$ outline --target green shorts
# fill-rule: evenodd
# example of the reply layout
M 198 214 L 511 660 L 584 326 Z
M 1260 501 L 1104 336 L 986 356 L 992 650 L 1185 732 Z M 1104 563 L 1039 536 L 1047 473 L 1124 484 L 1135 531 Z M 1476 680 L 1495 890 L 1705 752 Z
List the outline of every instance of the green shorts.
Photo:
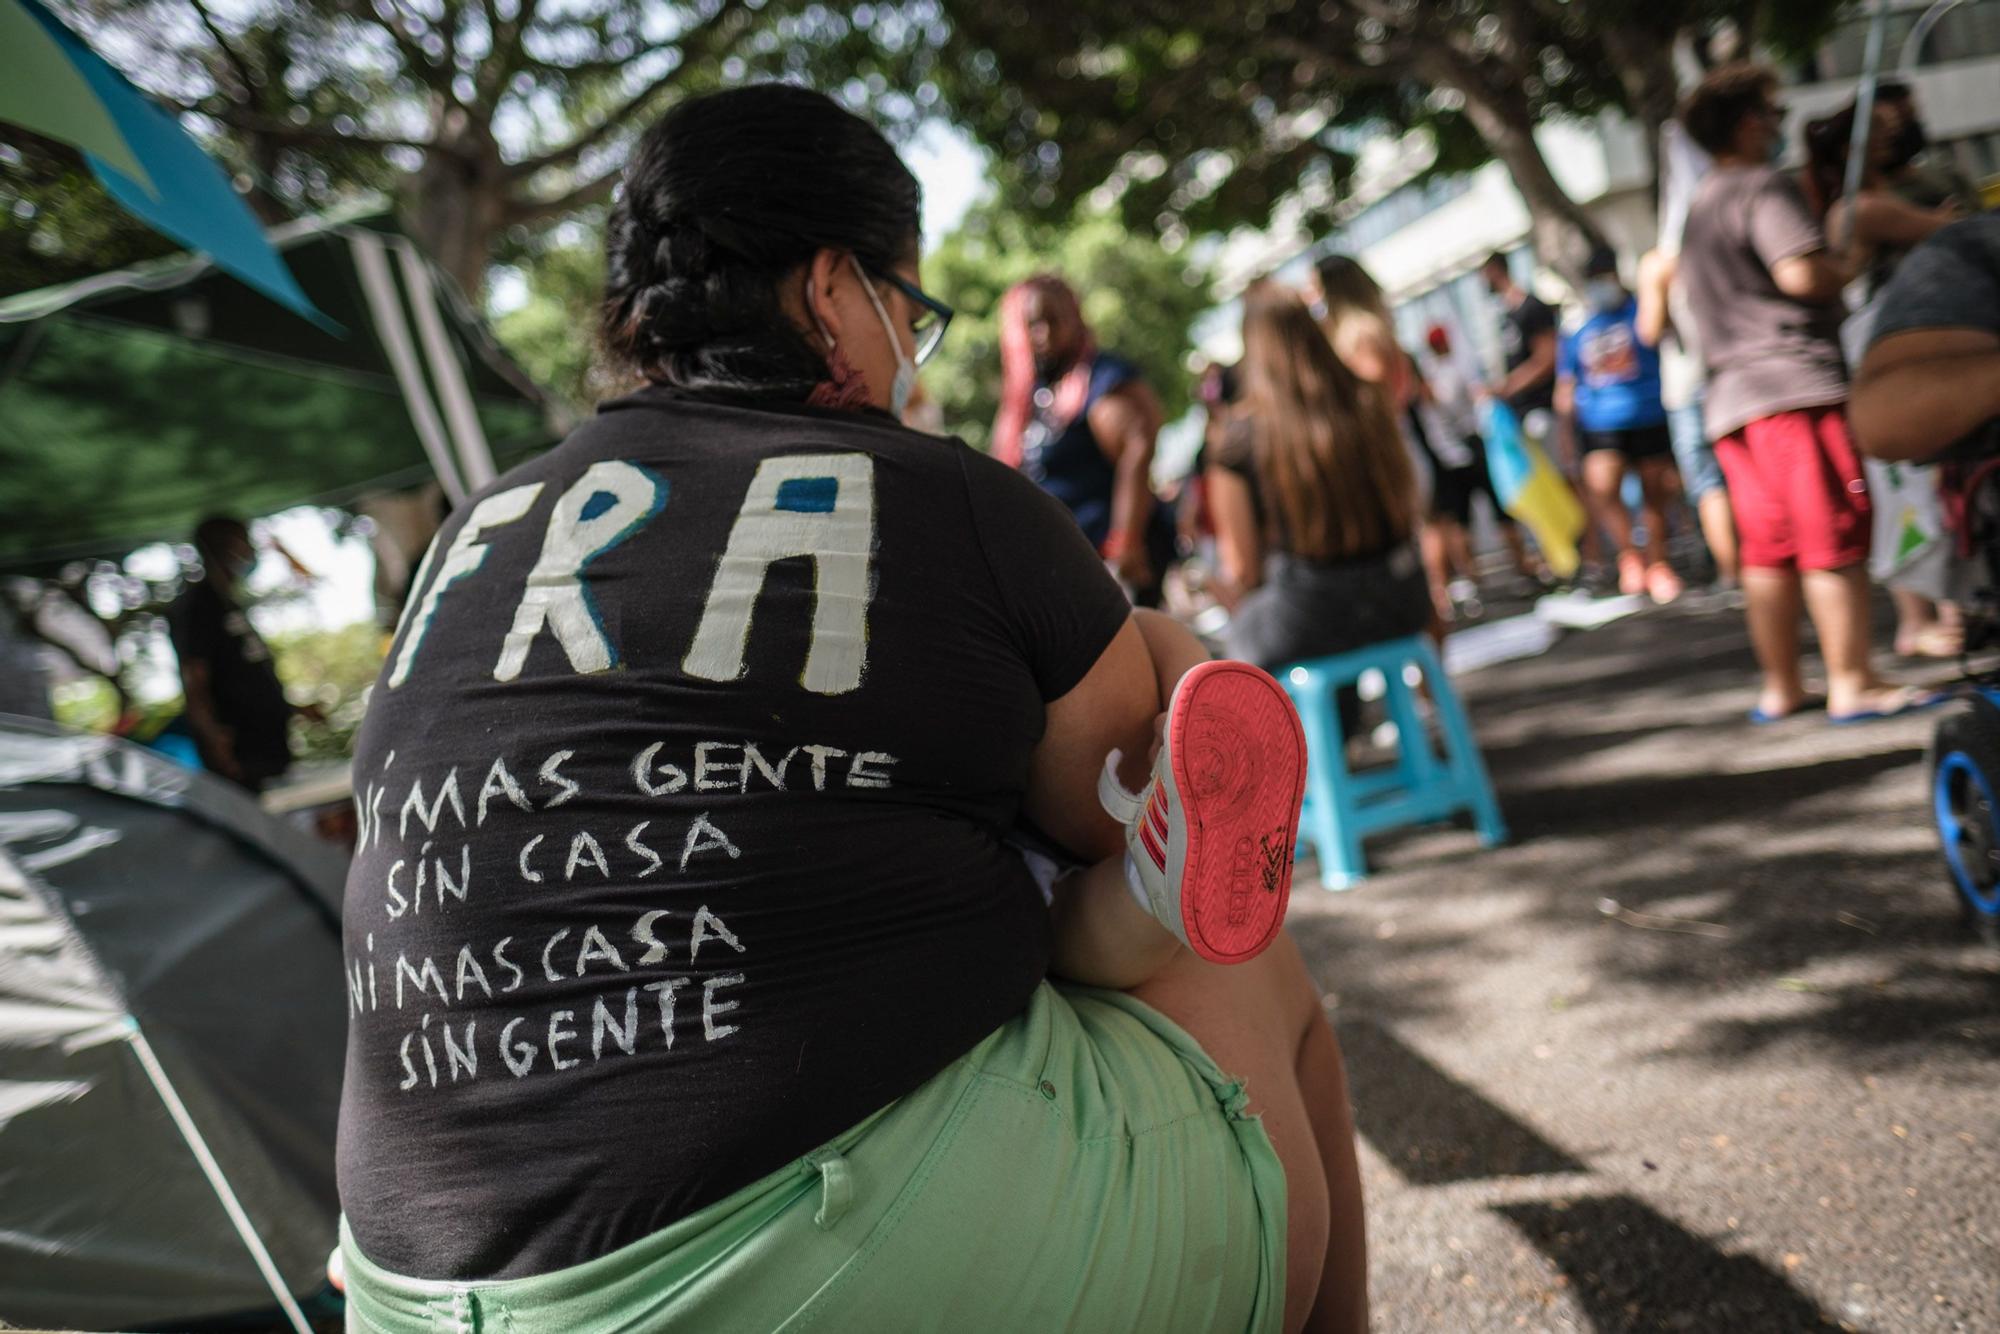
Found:
M 924 1085 L 803 1158 L 660 1232 L 587 1264 L 532 1278 L 481 1283 L 412 1280 L 382 1271 L 361 1255 L 343 1223 L 349 1330 L 526 1334 L 609 1334 L 613 1331 L 1022 1330 L 1270 1331 L 1281 1325 L 1284 1290 L 1286 1207 L 1283 1172 L 1262 1123 L 1245 1111 L 1246 1095 L 1181 1028 L 1126 994 L 1042 984 L 1025 1010 Z

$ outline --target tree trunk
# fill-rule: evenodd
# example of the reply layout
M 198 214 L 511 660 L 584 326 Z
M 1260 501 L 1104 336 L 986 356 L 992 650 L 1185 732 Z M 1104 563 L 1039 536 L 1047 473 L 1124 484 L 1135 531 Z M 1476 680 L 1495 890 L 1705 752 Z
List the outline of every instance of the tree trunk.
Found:
M 413 235 L 428 256 L 456 281 L 475 309 L 479 308 L 493 244 L 505 221 L 508 185 L 499 151 L 486 125 L 470 121 L 463 110 L 454 108 L 437 113 L 438 136 L 410 183 L 405 213 Z
M 1518 88 L 1501 90 L 1488 85 L 1479 68 L 1450 50 L 1432 49 L 1417 57 L 1417 72 L 1434 84 L 1454 88 L 1463 95 L 1465 116 L 1496 159 L 1506 167 L 1529 212 L 1531 242 L 1540 261 L 1556 269 L 1577 291 L 1582 289 L 1584 267 L 1591 249 L 1605 245 L 1604 235 L 1587 213 L 1563 191 L 1536 141 L 1530 104 Z

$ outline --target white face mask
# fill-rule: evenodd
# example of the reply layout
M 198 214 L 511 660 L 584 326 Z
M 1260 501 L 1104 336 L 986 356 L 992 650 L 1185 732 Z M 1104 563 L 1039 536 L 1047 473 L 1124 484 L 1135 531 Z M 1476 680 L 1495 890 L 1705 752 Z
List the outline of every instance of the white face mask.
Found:
M 1595 278 L 1586 283 L 1585 302 L 1596 313 L 1611 313 L 1622 307 L 1626 295 L 1617 281 L 1608 278 Z
M 915 386 L 917 370 L 915 363 L 908 358 L 883 305 L 857 259 L 850 254 L 850 262 L 881 322 L 897 362 L 897 369 L 891 386 L 889 411 L 901 419 Z

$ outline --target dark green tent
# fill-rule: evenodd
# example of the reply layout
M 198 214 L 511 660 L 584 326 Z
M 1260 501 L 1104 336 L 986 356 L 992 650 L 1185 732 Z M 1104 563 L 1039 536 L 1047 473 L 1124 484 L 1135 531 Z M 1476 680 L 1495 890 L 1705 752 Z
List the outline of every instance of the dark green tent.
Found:
M 452 284 L 385 220 L 315 220 L 275 228 L 271 237 L 312 302 L 342 327 L 340 335 L 316 327 L 195 256 L 160 261 L 0 301 L 0 571 L 42 571 L 79 556 L 116 556 L 151 540 L 184 538 L 201 515 L 220 510 L 255 516 L 304 503 L 341 504 L 368 492 L 401 489 L 436 476 L 453 502 L 560 433 L 542 396 L 497 347 Z
M 347 1008 L 338 917 L 346 857 L 265 813 L 242 791 L 128 743 L 0 714 L 0 1182 L 0 1318 L 13 1327 L 99 1330 L 292 1328 L 308 1334 L 303 1304 L 318 1294 L 336 1233 L 335 1140 Z

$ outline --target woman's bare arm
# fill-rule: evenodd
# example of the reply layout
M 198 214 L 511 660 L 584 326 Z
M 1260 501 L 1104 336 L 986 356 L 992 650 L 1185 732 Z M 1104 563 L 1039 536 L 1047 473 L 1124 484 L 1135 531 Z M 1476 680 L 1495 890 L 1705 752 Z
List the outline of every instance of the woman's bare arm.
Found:
M 1656 249 L 1646 252 L 1639 261 L 1635 294 L 1637 303 L 1636 332 L 1641 343 L 1649 347 L 1658 347 L 1671 325 L 1668 299 L 1669 289 L 1677 274 L 1678 256 Z
M 1157 972 L 1181 947 L 1178 939 L 1139 907 L 1123 881 L 1124 829 L 1101 810 L 1096 794 L 1098 775 L 1110 750 L 1119 749 L 1129 759 L 1124 776 L 1129 786 L 1142 780 L 1164 702 L 1154 657 L 1136 620 L 1129 620 L 1082 681 L 1067 694 L 1047 706 L 1045 734 L 1032 759 L 1024 813 L 1045 833 L 1085 862 L 1109 863 L 1108 871 L 1078 873 L 1057 884 L 1052 912 L 1055 935 L 1053 968 L 1067 978 L 1096 985 L 1127 988 Z
M 1882 246 L 1905 247 L 1917 244 L 1962 215 L 1955 207 L 1928 209 L 1911 204 L 1885 190 L 1869 190 L 1861 193 L 1855 202 L 1854 211 L 1855 238 L 1861 244 L 1869 247 Z
M 1209 503 L 1217 539 L 1217 552 L 1220 566 L 1217 593 L 1224 606 L 1233 609 L 1242 597 L 1262 582 L 1262 544 L 1248 482 L 1241 476 L 1225 468 L 1213 467 L 1206 470 Z

